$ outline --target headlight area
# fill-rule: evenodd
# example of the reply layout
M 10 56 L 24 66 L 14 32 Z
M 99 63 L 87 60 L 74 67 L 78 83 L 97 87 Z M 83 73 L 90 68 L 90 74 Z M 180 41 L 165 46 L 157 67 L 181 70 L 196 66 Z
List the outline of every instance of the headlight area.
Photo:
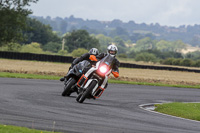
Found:
M 109 69 L 106 65 L 102 65 L 101 67 L 100 65 L 99 71 L 103 74 L 105 74 Z
M 110 67 L 108 65 L 102 64 L 104 65 L 99 66 L 98 70 L 96 71 L 98 75 L 102 76 L 103 77 L 110 71 Z

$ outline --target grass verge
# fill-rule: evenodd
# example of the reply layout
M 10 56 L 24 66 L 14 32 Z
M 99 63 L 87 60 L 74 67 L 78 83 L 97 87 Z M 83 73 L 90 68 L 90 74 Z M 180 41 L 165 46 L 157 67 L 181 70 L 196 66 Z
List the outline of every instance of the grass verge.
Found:
M 33 79 L 40 79 L 55 80 L 59 80 L 60 78 L 59 76 L 45 75 L 29 74 L 14 73 L 4 72 L 0 72 L 0 77 L 14 78 L 18 78 Z M 126 84 L 141 85 L 159 86 L 175 87 L 184 88 L 200 88 L 200 85 L 173 85 L 166 84 L 156 83 L 140 82 L 125 81 L 119 80 L 109 79 L 109 81 L 107 82 L 111 83 Z
M 200 89 L 200 85 L 173 85 L 169 84 L 155 83 L 142 82 L 138 82 L 126 81 L 116 80 L 110 79 L 109 82 L 110 83 L 126 84 L 141 85 L 157 86 L 173 87 L 184 88 L 193 88 Z
M 156 107 L 155 111 L 162 113 L 171 115 L 184 118 L 189 119 L 200 121 L 200 103 L 182 103 L 177 102 L 173 103 L 169 103 L 161 104 L 157 104 L 155 105 Z
M 4 72 L 0 72 L 0 77 L 9 78 L 18 78 L 33 79 L 40 79 L 55 80 L 59 80 L 60 78 L 61 77 L 49 75 L 42 75 L 32 74 L 28 74 L 14 73 Z
M 23 127 L 12 126 L 8 125 L 0 125 L 0 133 L 52 133 L 53 131 L 52 132 L 48 131 L 36 130 Z M 54 133 L 56 133 L 55 131 Z

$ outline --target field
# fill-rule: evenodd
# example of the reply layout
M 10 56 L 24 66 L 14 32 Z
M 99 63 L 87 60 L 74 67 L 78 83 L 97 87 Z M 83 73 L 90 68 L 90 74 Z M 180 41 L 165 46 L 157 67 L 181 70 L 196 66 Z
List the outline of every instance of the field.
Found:
M 142 69 L 138 69 L 120 68 L 120 76 L 119 80 L 128 81 L 141 82 L 156 83 L 160 83 L 174 85 L 200 85 L 200 73 L 186 72 L 175 71 L 159 70 Z M 21 73 L 31 74 L 50 75 L 60 76 L 60 77 L 64 76 L 67 72 L 69 68 L 70 64 L 60 63 L 43 62 L 29 61 L 16 60 L 0 59 L 0 72 Z M 111 78 L 113 78 L 112 75 Z

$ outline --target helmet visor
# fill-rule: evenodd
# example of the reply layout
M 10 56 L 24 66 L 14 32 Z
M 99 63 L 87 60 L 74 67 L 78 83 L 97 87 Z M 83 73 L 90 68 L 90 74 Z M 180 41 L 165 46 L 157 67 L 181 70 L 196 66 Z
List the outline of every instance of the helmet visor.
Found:
M 116 51 L 109 50 L 109 54 L 115 55 L 116 53 Z

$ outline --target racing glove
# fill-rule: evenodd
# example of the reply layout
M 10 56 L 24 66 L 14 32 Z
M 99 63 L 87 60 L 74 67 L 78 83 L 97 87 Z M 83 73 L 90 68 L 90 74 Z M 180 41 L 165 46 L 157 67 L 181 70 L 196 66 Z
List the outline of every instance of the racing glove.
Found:
M 89 59 L 92 61 L 98 61 L 96 57 L 97 56 L 91 55 L 90 55 Z
M 116 79 L 117 78 L 119 77 L 119 73 L 117 72 L 112 71 L 112 73 Z

